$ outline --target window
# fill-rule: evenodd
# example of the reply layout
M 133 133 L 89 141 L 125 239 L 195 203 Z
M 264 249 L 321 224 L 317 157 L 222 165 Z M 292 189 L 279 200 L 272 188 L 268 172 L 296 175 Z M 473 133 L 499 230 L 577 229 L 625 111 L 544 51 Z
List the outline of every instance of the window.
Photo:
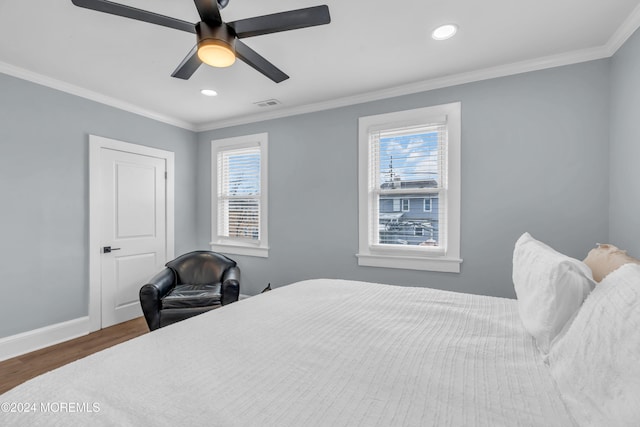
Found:
M 213 250 L 225 253 L 265 257 L 268 257 L 267 222 L 267 157 L 268 135 L 264 133 L 212 141 L 212 240 L 210 244 Z
M 426 197 L 424 200 L 424 206 L 423 211 L 426 212 L 432 212 L 433 210 L 433 202 L 434 198 L 432 197 Z
M 460 154 L 461 110 L 460 103 L 442 105 L 359 118 L 359 265 L 369 266 L 452 272 L 460 272 Z M 409 209 L 414 203 L 422 208 Z

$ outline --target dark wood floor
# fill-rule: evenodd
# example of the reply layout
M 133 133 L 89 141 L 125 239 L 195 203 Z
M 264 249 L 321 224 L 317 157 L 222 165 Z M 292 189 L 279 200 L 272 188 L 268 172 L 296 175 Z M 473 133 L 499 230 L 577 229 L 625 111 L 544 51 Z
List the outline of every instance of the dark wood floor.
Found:
M 145 319 L 141 317 L 103 329 L 81 337 L 0 362 L 0 394 L 32 378 L 61 366 L 99 351 L 143 334 L 149 332 Z

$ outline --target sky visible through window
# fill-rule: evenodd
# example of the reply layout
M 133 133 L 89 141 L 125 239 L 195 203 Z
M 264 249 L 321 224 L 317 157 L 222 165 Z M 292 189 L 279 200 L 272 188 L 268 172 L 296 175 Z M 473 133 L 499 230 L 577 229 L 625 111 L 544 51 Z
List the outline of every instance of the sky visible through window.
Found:
M 440 183 L 438 161 L 438 131 L 380 138 L 380 180 L 381 184 L 398 178 L 402 181 L 420 181 L 433 179 Z

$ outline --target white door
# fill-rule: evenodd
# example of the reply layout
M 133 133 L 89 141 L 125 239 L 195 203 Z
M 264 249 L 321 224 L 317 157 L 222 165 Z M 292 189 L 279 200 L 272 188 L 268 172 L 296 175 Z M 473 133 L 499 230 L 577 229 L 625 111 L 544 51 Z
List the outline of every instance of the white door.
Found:
M 99 179 L 99 183 L 91 183 L 97 186 L 97 194 L 91 196 L 99 200 L 93 207 L 100 211 L 91 213 L 92 221 L 96 221 L 95 228 L 100 238 L 92 239 L 97 245 L 99 273 L 95 273 L 95 278 L 99 280 L 100 324 L 102 328 L 126 321 L 142 315 L 139 299 L 139 289 L 154 275 L 163 269 L 169 255 L 167 234 L 168 190 L 167 182 L 168 160 L 163 151 L 122 143 L 112 146 L 104 143 L 106 139 L 93 136 L 102 142 L 95 153 L 97 164 L 92 165 L 99 171 L 92 171 L 92 176 Z

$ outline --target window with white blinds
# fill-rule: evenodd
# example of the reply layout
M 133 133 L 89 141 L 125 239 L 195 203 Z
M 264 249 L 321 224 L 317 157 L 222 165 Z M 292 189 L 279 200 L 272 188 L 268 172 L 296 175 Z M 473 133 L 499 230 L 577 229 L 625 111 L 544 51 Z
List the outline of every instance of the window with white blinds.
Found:
M 218 236 L 254 240 L 260 240 L 260 147 L 249 148 L 223 151 L 218 153 L 217 165 L 218 173 Z
M 268 247 L 267 242 L 266 216 L 267 212 L 266 179 L 267 134 L 260 134 L 212 141 L 212 191 L 212 209 L 213 217 L 212 226 L 213 236 L 211 244 L 213 249 L 222 252 L 247 255 L 267 256 Z
M 359 166 L 360 244 L 358 257 L 360 265 L 442 271 L 459 272 L 461 261 L 459 257 L 460 177 L 460 103 L 359 118 Z

